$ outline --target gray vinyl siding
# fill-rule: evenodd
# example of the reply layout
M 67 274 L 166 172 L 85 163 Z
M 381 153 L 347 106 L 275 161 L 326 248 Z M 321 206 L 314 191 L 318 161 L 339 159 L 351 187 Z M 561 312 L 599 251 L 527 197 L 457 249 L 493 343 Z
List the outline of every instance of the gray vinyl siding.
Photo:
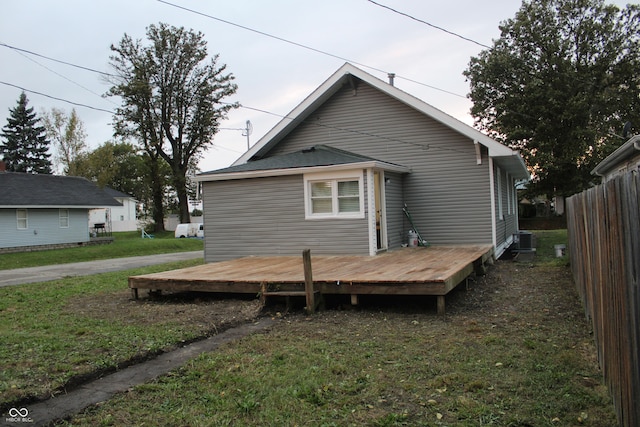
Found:
M 0 209 L 0 247 L 6 248 L 15 247 L 85 242 L 89 241 L 88 214 L 86 209 L 69 209 L 69 228 L 61 228 L 59 220 L 59 209 L 27 209 L 27 229 L 17 229 L 16 209 Z
M 404 177 L 404 200 L 408 205 L 418 229 L 423 237 L 433 244 L 453 244 L 492 243 L 490 180 L 489 164 L 486 149 L 482 149 L 482 164 L 477 165 L 475 148 L 473 141 L 436 121 L 361 82 L 355 94 L 351 88 L 345 86 L 272 149 L 269 155 L 286 154 L 318 144 L 323 144 L 381 160 L 410 167 L 413 171 Z M 389 220 L 402 214 L 402 203 L 389 203 L 389 199 L 399 196 L 387 191 L 387 213 Z M 399 234 L 396 224 L 390 224 L 388 236 L 394 247 Z M 410 228 L 406 219 L 401 229 L 404 234 Z
M 304 206 L 304 183 L 302 175 L 276 177 L 210 182 L 203 182 L 204 202 L 204 221 L 206 233 L 205 246 L 205 262 L 211 262 L 250 256 L 301 255 L 304 249 L 311 249 L 312 254 L 354 254 L 369 255 L 368 237 L 367 212 L 364 219 L 322 219 L 306 220 Z

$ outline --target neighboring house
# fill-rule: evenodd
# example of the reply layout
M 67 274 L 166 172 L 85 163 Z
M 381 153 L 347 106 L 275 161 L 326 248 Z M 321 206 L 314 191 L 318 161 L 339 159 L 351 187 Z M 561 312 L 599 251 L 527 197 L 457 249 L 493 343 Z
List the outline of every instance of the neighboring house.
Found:
M 89 217 L 89 226 L 92 227 L 97 223 L 109 224 L 110 230 L 114 232 L 131 231 L 136 231 L 139 227 L 137 222 L 136 207 L 136 200 L 130 195 L 108 187 L 104 187 L 104 192 L 119 202 L 121 206 L 105 208 L 95 209 L 90 210 Z
M 602 177 L 604 182 L 608 181 L 618 176 L 634 170 L 637 171 L 640 169 L 640 135 L 635 135 L 628 140 L 607 157 L 594 168 L 591 173 L 598 176 Z
M 498 256 L 512 243 L 514 233 L 518 232 L 516 182 L 530 177 L 521 155 L 452 117 L 391 85 L 346 63 L 230 167 L 200 174 L 196 179 L 202 183 L 205 235 L 205 260 L 209 262 L 253 255 L 294 255 L 309 247 L 314 254 L 342 254 L 371 255 L 406 244 L 410 224 L 402 211 L 406 202 L 420 235 L 431 244 L 492 244 Z
M 45 174 L 32 174 L 8 172 L 0 172 L 0 250 L 8 248 L 35 248 L 45 246 L 68 245 L 82 244 L 90 241 L 89 219 L 88 211 L 95 208 L 120 206 L 120 203 L 86 179 L 77 177 L 58 176 Z

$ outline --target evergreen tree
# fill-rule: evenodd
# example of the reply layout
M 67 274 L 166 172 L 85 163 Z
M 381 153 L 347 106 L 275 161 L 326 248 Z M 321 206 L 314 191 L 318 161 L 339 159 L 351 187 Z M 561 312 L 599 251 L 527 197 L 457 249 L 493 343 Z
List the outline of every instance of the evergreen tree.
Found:
M 2 129 L 0 144 L 0 155 L 6 164 L 6 170 L 17 172 L 52 174 L 52 166 L 49 151 L 49 142 L 46 137 L 46 129 L 40 125 L 40 119 L 36 117 L 33 107 L 27 108 L 28 100 L 24 92 L 19 97 L 18 104 L 14 109 L 10 109 L 10 116 L 7 120 L 7 124 Z

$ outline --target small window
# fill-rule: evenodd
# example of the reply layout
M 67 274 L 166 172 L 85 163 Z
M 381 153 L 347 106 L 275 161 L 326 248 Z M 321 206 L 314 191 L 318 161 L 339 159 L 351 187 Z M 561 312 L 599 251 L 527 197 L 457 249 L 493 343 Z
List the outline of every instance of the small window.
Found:
M 27 210 L 25 209 L 17 209 L 16 211 L 17 223 L 17 229 L 27 229 L 28 227 L 28 221 Z
M 69 226 L 69 210 L 67 209 L 59 209 L 59 227 L 62 228 L 68 228 Z
M 308 174 L 304 176 L 305 192 L 305 214 L 307 219 L 330 218 L 335 217 L 364 218 L 364 201 L 363 176 L 362 171 L 352 171 L 335 174 Z

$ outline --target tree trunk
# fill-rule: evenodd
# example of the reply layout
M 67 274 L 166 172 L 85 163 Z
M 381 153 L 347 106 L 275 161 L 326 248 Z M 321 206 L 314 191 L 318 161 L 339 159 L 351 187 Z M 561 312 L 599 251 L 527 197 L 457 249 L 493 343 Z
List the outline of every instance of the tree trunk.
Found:
M 187 223 L 191 222 L 189 207 L 188 202 L 188 195 L 186 185 L 186 170 L 178 170 L 174 172 L 174 178 L 175 188 L 178 198 L 178 203 L 180 223 Z
M 151 150 L 147 150 L 149 156 L 151 180 L 152 200 L 152 216 L 154 223 L 154 232 L 165 231 L 164 222 L 164 189 L 163 180 L 160 173 L 160 167 L 159 163 L 160 158 L 156 153 L 152 153 Z

